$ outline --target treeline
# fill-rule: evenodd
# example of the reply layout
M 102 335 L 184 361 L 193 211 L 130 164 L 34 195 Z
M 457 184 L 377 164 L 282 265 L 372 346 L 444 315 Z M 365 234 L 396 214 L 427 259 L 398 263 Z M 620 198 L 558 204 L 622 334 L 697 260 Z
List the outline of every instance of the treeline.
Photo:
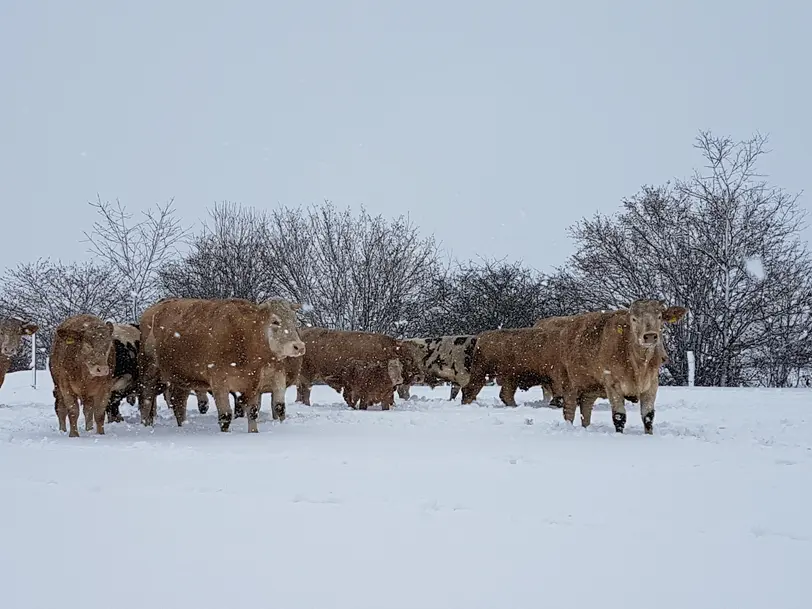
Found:
M 576 251 L 564 265 L 547 275 L 521 263 L 496 260 L 457 261 L 446 257 L 433 236 L 424 236 L 405 216 L 392 219 L 338 209 L 329 202 L 304 208 L 257 209 L 227 202 L 214 205 L 200 229 L 193 233 L 178 221 L 171 201 L 134 219 L 119 203 L 93 202 L 99 219 L 85 236 L 96 261 L 82 264 L 41 260 L 7 269 L 0 285 L 0 309 L 6 314 L 29 317 L 40 323 L 39 345 L 48 349 L 52 332 L 65 317 L 84 312 L 124 321 L 135 321 L 142 310 L 162 296 L 263 299 L 276 294 L 310 305 L 301 313 L 303 323 L 333 328 L 374 331 L 401 337 L 478 332 L 493 328 L 530 326 L 540 317 L 619 307 L 644 296 L 689 307 L 689 315 L 666 336 L 669 359 L 661 380 L 667 384 L 687 384 L 686 350 L 696 353 L 696 385 L 717 386 L 759 385 L 784 387 L 808 384 L 812 358 L 812 260 L 800 236 L 803 218 L 797 197 L 771 185 L 756 172 L 767 141 L 758 135 L 740 143 L 704 132 L 695 140 L 704 166 L 689 177 L 655 187 L 648 186 L 622 203 L 619 213 L 585 218 L 569 229 Z M 31 354 L 21 354 L 19 367 L 27 367 Z

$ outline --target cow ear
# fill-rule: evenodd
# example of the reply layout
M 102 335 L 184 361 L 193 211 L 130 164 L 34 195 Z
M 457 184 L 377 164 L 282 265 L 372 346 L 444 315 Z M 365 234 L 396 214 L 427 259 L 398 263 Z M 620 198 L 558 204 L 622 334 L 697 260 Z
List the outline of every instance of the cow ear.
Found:
M 108 321 L 106 322 L 106 326 L 110 335 L 112 336 L 114 329 L 114 325 L 112 322 Z
M 291 303 L 291 307 L 293 311 L 301 310 L 303 307 L 304 306 L 300 303 Z
M 663 313 L 663 318 L 665 322 L 670 323 L 675 323 L 681 319 L 687 312 L 687 308 L 679 306 L 672 306 L 665 309 Z
M 39 329 L 37 325 L 31 322 L 27 322 L 22 325 L 22 333 L 26 335 L 32 335 L 36 333 Z
M 57 337 L 64 341 L 67 344 L 72 344 L 78 341 L 81 337 L 79 332 L 75 330 L 71 329 L 63 328 L 58 328 L 56 332 Z

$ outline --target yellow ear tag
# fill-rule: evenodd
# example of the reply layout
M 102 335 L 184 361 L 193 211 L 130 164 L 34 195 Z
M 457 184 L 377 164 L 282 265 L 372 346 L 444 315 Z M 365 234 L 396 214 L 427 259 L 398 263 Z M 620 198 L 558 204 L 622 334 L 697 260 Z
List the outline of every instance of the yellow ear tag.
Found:
M 66 344 L 73 344 L 75 341 L 75 339 L 71 338 L 66 338 L 65 341 Z
M 677 322 L 677 318 L 675 317 L 673 317 L 669 319 L 670 324 L 671 323 L 673 323 Z
M 623 332 L 623 328 L 622 326 L 618 326 L 617 329 L 618 334 L 622 334 Z

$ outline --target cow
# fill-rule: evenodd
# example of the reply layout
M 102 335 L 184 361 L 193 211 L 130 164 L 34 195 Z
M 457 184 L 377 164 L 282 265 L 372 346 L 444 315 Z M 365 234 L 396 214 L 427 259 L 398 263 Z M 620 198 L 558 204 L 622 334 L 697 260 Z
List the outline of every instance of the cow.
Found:
M 336 330 L 317 327 L 301 328 L 300 335 L 307 346 L 297 384 L 297 401 L 306 405 L 310 405 L 311 388 L 314 381 L 323 381 L 339 393 L 347 388 L 340 381 L 341 376 L 350 361 L 355 360 L 386 363 L 393 358 L 401 361 L 403 383 L 410 384 L 423 381 L 423 377 L 419 362 L 421 353 L 415 344 L 398 340 L 386 335 L 369 332 Z
M 248 433 L 258 433 L 257 420 L 264 378 L 272 389 L 274 414 L 282 421 L 285 417 L 285 389 L 284 360 L 289 357 L 302 357 L 306 351 L 305 343 L 300 339 L 297 327 L 296 311 L 302 306 L 279 298 L 268 299 L 259 304 L 243 299 L 203 299 L 169 298 L 158 302 L 147 309 L 140 318 L 142 337 L 139 351 L 140 403 L 142 424 L 149 426 L 154 424 L 155 400 L 160 383 L 167 383 L 169 401 L 179 427 L 186 418 L 186 403 L 190 391 L 210 391 L 214 397 L 220 430 L 228 433 L 233 417 L 229 396 L 231 391 L 241 393 L 247 407 Z
M 103 434 L 106 410 L 115 381 L 113 374 L 116 366 L 116 352 L 113 338 L 114 326 L 112 322 L 106 322 L 95 316 L 82 314 L 68 318 L 57 327 L 51 349 L 49 367 L 54 385 L 55 409 L 61 433 L 66 431 L 66 417 L 70 422 L 69 437 L 79 437 L 77 425 L 80 401 L 84 414 L 86 431 L 92 431 L 94 419 L 97 434 Z
M 451 383 L 450 400 L 454 400 L 462 387 L 470 381 L 470 369 L 477 338 L 471 335 L 454 335 L 428 338 L 414 338 L 405 340 L 418 346 L 421 355 L 420 363 L 426 384 L 433 388 L 445 382 Z M 409 385 L 405 383 L 398 388 L 398 395 L 403 399 L 409 399 Z
M 471 404 L 489 379 L 495 379 L 500 386 L 499 397 L 505 405 L 516 406 L 515 393 L 518 388 L 526 390 L 539 384 L 547 390 L 548 395 L 559 396 L 563 394 L 565 380 L 560 362 L 556 328 L 535 328 L 491 329 L 478 334 L 469 373 L 470 379 L 467 385 L 462 387 L 462 404 Z
M 591 421 L 592 408 L 597 398 L 608 398 L 611 404 L 612 418 L 616 432 L 623 433 L 626 422 L 625 400 L 639 402 L 645 434 L 652 435 L 660 368 L 668 359 L 661 339 L 664 323 L 674 324 L 688 312 L 686 308 L 679 306 L 667 306 L 663 300 L 638 299 L 624 309 L 580 314 L 560 324 L 561 362 L 566 380 L 563 396 L 563 414 L 566 421 L 573 423 L 576 408 L 580 409 L 582 426 L 588 427 Z
M 125 398 L 132 405 L 134 404 L 138 385 L 138 350 L 140 342 L 140 332 L 138 326 L 134 324 L 121 324 L 113 323 L 113 344 L 115 351 L 115 367 L 113 373 L 114 382 L 106 409 L 108 422 L 119 422 L 123 421 L 119 408 L 121 400 Z
M 386 362 L 374 361 L 366 361 L 354 359 L 348 361 L 341 373 L 339 383 L 343 388 L 345 401 L 353 409 L 367 410 L 370 405 L 380 403 L 383 410 L 388 410 L 394 406 L 394 393 L 396 388 L 403 383 L 402 371 L 403 367 L 400 359 L 391 359 Z
M 34 334 L 38 331 L 38 327 L 35 323 L 28 322 L 15 318 L 0 318 L 0 387 L 2 387 L 6 375 L 10 367 L 12 358 L 16 355 L 19 350 L 22 336 L 26 335 L 29 336 Z

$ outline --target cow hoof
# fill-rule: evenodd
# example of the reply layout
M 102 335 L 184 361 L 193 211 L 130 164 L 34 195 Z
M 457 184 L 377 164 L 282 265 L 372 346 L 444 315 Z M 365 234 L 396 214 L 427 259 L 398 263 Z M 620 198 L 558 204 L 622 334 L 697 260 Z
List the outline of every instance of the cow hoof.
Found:
M 654 411 L 650 411 L 644 415 L 643 419 L 645 434 L 649 435 L 653 435 L 653 429 Z
M 201 403 L 203 404 L 198 404 L 198 410 L 200 414 L 205 414 L 209 411 L 209 407 L 208 403 Z
M 234 411 L 234 418 L 242 418 L 246 415 L 242 407 L 239 407 L 235 406 Z
M 626 421 L 626 413 L 613 413 L 613 419 L 614 425 L 617 433 L 623 433 Z
M 69 437 L 80 437 L 80 434 L 77 432 L 79 431 L 72 431 L 69 433 Z

